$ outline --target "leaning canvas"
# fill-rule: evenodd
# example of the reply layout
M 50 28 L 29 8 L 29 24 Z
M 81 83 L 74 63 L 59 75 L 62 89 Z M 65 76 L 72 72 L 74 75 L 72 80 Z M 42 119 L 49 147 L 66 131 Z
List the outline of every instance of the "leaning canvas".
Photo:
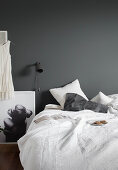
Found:
M 14 99 L 4 101 L 0 101 L 0 143 L 13 142 L 17 142 L 17 140 L 25 134 L 31 122 L 35 115 L 35 92 L 33 91 L 15 91 L 15 95 Z

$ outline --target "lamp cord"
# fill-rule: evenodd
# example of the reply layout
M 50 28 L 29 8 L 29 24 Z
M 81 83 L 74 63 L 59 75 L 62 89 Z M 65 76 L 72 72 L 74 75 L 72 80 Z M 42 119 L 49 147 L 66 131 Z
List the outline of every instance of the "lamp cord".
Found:
M 35 75 L 34 86 L 35 91 L 36 91 L 40 88 L 39 87 L 38 74 L 38 73 L 39 72 L 35 71 Z

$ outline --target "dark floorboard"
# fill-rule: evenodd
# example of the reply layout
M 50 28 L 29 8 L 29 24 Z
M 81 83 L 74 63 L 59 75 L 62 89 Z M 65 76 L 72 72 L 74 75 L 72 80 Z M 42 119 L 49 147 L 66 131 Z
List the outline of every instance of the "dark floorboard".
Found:
M 17 144 L 0 144 L 0 170 L 23 170 L 23 169 L 20 162 L 19 156 L 19 152 Z

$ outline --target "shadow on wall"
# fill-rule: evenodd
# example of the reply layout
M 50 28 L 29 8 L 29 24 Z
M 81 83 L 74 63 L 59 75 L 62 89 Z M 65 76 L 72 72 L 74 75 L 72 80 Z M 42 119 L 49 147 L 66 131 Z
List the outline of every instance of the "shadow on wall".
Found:
M 27 76 L 31 74 L 32 70 L 30 65 L 25 66 L 22 70 L 21 69 L 18 73 L 18 75 L 21 76 Z
M 57 102 L 53 97 L 48 90 L 46 91 L 40 92 L 36 92 L 36 114 L 37 114 L 44 109 L 45 105 L 48 104 L 59 104 Z
M 45 105 L 50 104 L 55 104 L 59 105 L 59 104 L 54 98 L 49 91 L 49 90 L 46 91 L 36 92 L 36 113 L 37 115 L 40 111 L 44 110 L 45 106 Z M 68 84 L 66 83 L 65 83 L 62 85 L 58 87 L 62 87 Z M 71 79 L 73 80 L 67 83 L 70 83 L 76 79 Z
M 34 66 L 36 66 L 34 64 L 30 64 L 28 65 L 27 65 L 20 70 L 17 74 L 17 76 L 27 76 L 31 75 L 33 67 Z
M 20 70 L 20 71 L 16 73 L 16 76 L 25 77 L 29 76 L 33 76 L 34 81 L 33 81 L 31 86 L 33 87 L 29 90 L 35 91 L 36 95 L 36 114 L 42 111 L 44 108 L 46 104 L 58 104 L 51 94 L 50 94 L 49 90 L 43 91 L 38 91 L 37 86 L 38 88 L 37 84 L 38 85 L 36 81 L 36 79 L 38 79 L 38 77 L 36 78 L 36 68 L 34 68 L 35 64 L 30 64 L 25 66 L 21 69 Z M 39 74 L 41 73 L 37 73 Z M 39 76 L 41 75 L 37 75 Z M 33 74 L 35 75 L 32 75 Z

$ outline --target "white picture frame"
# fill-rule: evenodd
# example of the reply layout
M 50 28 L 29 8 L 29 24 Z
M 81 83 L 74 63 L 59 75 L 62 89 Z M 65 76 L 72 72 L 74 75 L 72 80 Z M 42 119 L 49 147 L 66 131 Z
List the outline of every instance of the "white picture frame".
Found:
M 17 142 L 18 138 L 25 134 L 31 122 L 35 115 L 35 92 L 33 91 L 15 91 L 15 96 L 14 98 L 10 100 L 0 101 L 0 125 L 3 130 L 3 131 L 0 132 L 0 143 L 12 143 Z

